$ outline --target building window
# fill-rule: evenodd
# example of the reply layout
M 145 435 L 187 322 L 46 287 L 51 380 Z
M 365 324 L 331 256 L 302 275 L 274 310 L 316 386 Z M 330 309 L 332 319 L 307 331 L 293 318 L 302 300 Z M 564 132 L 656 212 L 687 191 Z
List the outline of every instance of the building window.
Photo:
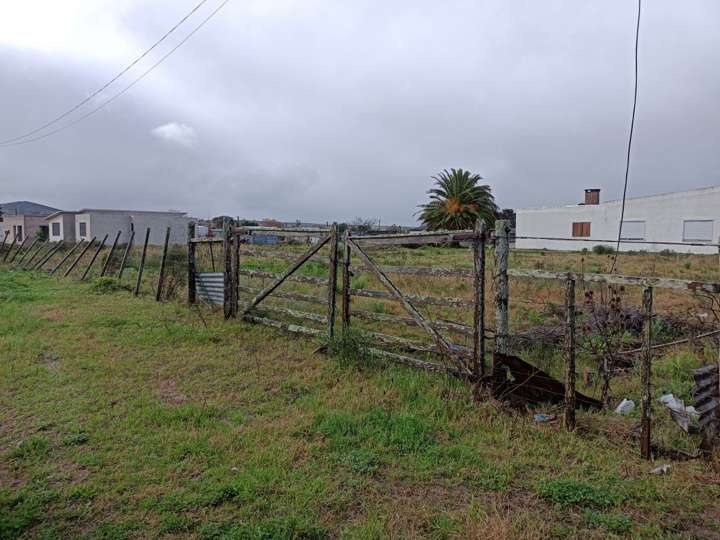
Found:
M 573 222 L 572 227 L 572 237 L 590 237 L 590 228 L 591 222 Z
M 52 232 L 52 236 L 55 237 L 59 237 L 61 233 L 60 232 L 60 224 L 61 223 L 55 222 L 51 224 Z
M 14 225 L 13 228 L 13 235 L 17 240 L 18 241 L 22 241 L 23 239 L 23 226 L 21 225 Z
M 87 235 L 87 223 L 85 222 L 79 222 L 79 236 L 82 237 L 86 237 Z
M 685 220 L 683 223 L 683 241 L 690 242 L 709 242 L 713 241 L 713 220 Z
M 623 221 L 621 235 L 622 240 L 645 240 L 645 221 L 633 220 L 631 221 Z

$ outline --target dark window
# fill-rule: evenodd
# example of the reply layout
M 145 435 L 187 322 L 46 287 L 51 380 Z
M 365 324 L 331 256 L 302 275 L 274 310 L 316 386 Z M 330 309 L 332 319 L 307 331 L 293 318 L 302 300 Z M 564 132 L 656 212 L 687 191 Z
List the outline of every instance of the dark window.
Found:
M 52 235 L 55 237 L 60 236 L 60 223 L 56 222 L 55 222 L 51 224 L 52 230 Z
M 591 222 L 574 222 L 572 225 L 572 237 L 590 237 L 590 228 Z
M 23 239 L 23 226 L 21 225 L 14 225 L 13 228 L 14 237 L 17 238 L 17 241 L 22 241 Z
M 86 237 L 87 233 L 87 226 L 86 222 L 80 222 L 79 225 L 79 236 L 82 237 Z

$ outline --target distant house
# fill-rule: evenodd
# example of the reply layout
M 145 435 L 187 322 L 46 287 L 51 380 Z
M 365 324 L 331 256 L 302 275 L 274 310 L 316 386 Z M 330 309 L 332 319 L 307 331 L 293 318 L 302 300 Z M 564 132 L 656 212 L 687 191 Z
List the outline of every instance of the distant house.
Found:
M 48 226 L 45 221 L 45 217 L 53 213 L 58 211 L 58 209 L 41 204 L 28 201 L 15 201 L 17 202 L 0 203 L 0 208 L 2 211 L 2 222 L 0 222 L 0 239 L 8 232 L 8 241 L 11 242 L 13 238 L 17 237 L 17 242 L 21 242 L 27 238 L 30 241 L 35 239 L 39 235 L 47 237 L 48 232 Z
M 75 212 L 63 211 L 59 211 L 49 215 L 45 218 L 49 231 L 48 239 L 52 242 L 64 241 L 75 242 L 76 240 Z
M 708 244 L 717 243 L 720 235 L 720 186 L 627 199 L 622 228 L 620 250 L 660 251 L 666 249 L 681 252 L 717 254 L 718 248 Z M 516 210 L 516 248 L 523 249 L 580 250 L 584 247 L 591 248 L 597 244 L 613 247 L 617 238 L 622 204 L 621 200 L 600 202 L 600 189 L 586 189 L 584 201 L 574 205 Z M 552 240 L 560 237 L 568 240 Z
M 109 239 L 114 239 L 117 232 L 122 231 L 118 242 L 126 243 L 130 240 L 131 231 L 135 230 L 135 244 L 143 242 L 146 229 L 150 227 L 149 245 L 163 245 L 165 236 L 166 228 L 170 226 L 170 244 L 184 244 L 187 239 L 187 226 L 189 219 L 185 212 L 167 211 L 146 211 L 99 209 L 91 209 L 85 208 L 74 213 L 74 233 L 76 241 L 89 240 L 95 237 L 100 241 L 107 234 Z M 62 216 L 55 216 L 53 220 L 58 220 Z M 60 229 L 65 231 L 64 226 Z

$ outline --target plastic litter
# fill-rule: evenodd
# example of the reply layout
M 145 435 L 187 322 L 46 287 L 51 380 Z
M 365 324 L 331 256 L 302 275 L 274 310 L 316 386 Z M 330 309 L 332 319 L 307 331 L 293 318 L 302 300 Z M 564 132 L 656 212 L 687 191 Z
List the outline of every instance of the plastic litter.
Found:
M 534 415 L 534 420 L 538 423 L 542 423 L 551 422 L 557 419 L 557 415 L 542 413 L 538 413 Z
M 664 464 L 660 466 L 651 470 L 649 474 L 658 475 L 663 475 L 668 473 L 672 465 L 668 464 Z
M 673 419 L 686 433 L 696 432 L 697 428 L 691 424 L 691 420 L 699 418 L 699 415 L 693 406 L 688 406 L 686 407 L 683 401 L 677 398 L 672 394 L 667 394 L 660 397 L 658 400 L 668 408 Z
M 622 401 L 615 410 L 615 414 L 627 414 L 633 411 L 635 407 L 634 401 L 627 399 L 623 399 Z

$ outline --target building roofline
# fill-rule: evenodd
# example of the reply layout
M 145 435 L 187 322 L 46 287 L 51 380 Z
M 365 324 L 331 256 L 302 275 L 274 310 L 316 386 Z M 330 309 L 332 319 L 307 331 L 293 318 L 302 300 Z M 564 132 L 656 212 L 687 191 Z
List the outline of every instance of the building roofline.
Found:
M 608 205 L 614 205 L 621 204 L 622 199 L 615 199 L 591 205 L 579 203 L 556 206 L 549 206 L 529 207 L 516 209 L 515 212 L 528 211 L 552 210 L 567 209 L 577 209 L 596 208 Z M 706 186 L 708 187 L 696 188 L 688 190 L 661 193 L 657 194 L 633 197 L 626 198 L 626 202 L 633 201 L 664 198 L 668 197 L 705 191 L 720 191 L 720 186 Z
M 114 213 L 137 214 L 165 214 L 185 216 L 187 215 L 187 212 L 177 211 L 163 211 L 141 210 L 112 209 L 84 208 L 72 213 L 78 214 L 94 212 L 97 213 L 103 212 L 104 213 Z
M 47 216 L 45 216 L 45 220 L 55 219 L 54 218 L 60 215 L 67 214 L 71 214 L 73 215 L 78 213 L 75 211 L 69 211 L 61 210 L 56 212 L 55 212 Z

